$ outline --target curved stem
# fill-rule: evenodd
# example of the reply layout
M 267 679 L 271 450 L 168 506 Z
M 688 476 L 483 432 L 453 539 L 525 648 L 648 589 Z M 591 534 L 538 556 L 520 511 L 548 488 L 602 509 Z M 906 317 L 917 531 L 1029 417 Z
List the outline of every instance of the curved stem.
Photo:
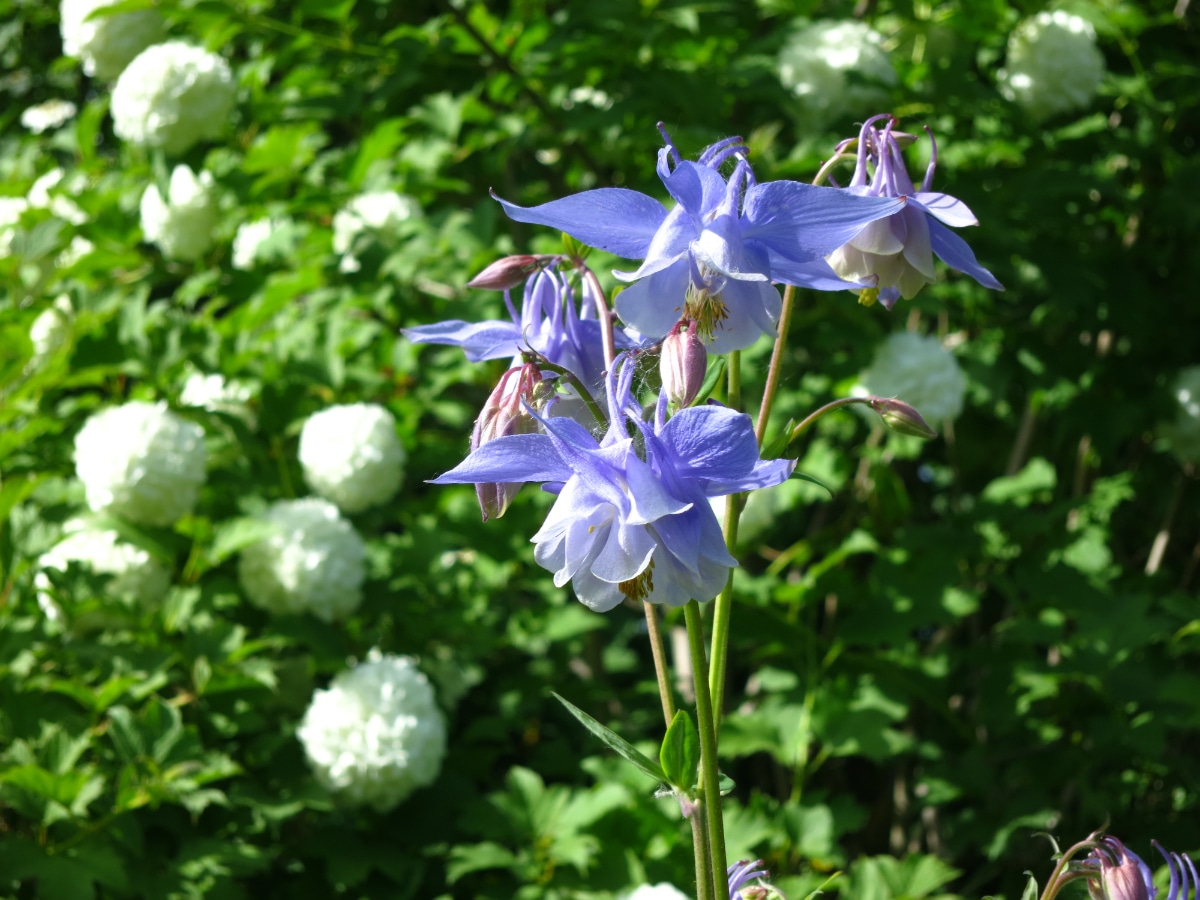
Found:
M 608 305 L 606 295 L 595 274 L 588 266 L 580 264 L 580 268 L 591 290 L 601 326 L 601 334 L 606 367 L 611 368 L 616 358 L 615 341 L 614 339 L 612 313 Z
M 717 746 L 712 703 L 708 683 L 708 668 L 703 639 L 703 627 L 698 603 L 692 599 L 684 608 L 694 680 L 701 747 L 701 789 L 706 815 L 714 887 L 725 884 L 727 867 L 717 757 Z
M 794 441 L 805 430 L 818 419 L 825 414 L 835 409 L 854 404 L 869 404 L 870 397 L 849 397 L 833 401 L 819 408 L 804 419 L 793 430 L 788 442 Z
M 767 426 L 775 395 L 777 391 L 782 365 L 782 359 L 794 304 L 795 288 L 791 285 L 786 285 L 783 296 L 782 307 L 762 401 L 755 430 L 756 438 L 760 448 L 762 447 Z
M 660 625 L 655 606 L 647 600 L 643 600 L 643 609 L 646 620 L 660 697 L 666 726 L 669 728 L 676 712 L 668 674 L 668 669 Z

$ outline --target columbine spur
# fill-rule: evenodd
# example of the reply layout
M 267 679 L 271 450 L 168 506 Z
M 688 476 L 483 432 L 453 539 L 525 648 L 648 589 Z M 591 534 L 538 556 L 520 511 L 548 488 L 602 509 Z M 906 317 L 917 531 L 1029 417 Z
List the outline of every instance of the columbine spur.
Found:
M 762 334 L 774 334 L 782 300 L 771 281 L 830 290 L 846 288 L 822 259 L 874 220 L 898 211 L 903 202 L 893 198 L 857 196 L 849 191 L 785 181 L 757 184 L 739 138 L 728 138 L 705 149 L 696 162 L 684 161 L 664 131 L 666 145 L 659 153 L 657 173 L 677 205 L 670 210 L 650 196 L 622 188 L 597 188 L 527 209 L 497 198 L 513 220 L 557 228 L 586 244 L 626 258 L 644 261 L 635 272 L 614 272 L 617 278 L 632 284 L 618 295 L 615 308 L 622 319 L 650 339 L 662 339 L 682 317 L 697 321 L 711 351 L 721 353 L 748 347 Z M 737 161 L 727 182 L 717 170 L 730 159 Z
M 979 224 L 965 203 L 944 193 L 930 191 L 937 160 L 936 142 L 920 191 L 915 188 L 902 158 L 900 139 L 913 139 L 894 130 L 896 120 L 887 113 L 867 119 L 858 136 L 856 166 L 848 190 L 863 196 L 900 198 L 905 201 L 901 209 L 869 223 L 828 256 L 828 261 L 839 277 L 869 285 L 860 294 L 860 301 L 869 306 L 876 298 L 889 310 L 900 296 L 910 300 L 926 284 L 935 281 L 933 253 L 952 268 L 964 272 L 986 287 L 1003 291 L 1001 283 L 977 261 L 968 244 L 941 224 L 959 227 Z M 881 129 L 875 123 L 886 120 Z
M 790 475 L 795 463 L 788 460 L 761 461 L 749 416 L 717 405 L 690 407 L 667 419 L 668 395 L 660 393 L 654 423 L 644 423 L 630 392 L 635 367 L 629 358 L 620 356 L 606 380 L 609 428 L 600 441 L 572 419 L 537 417 L 545 433 L 505 435 L 479 447 L 456 468 L 434 480 L 434 484 L 541 482 L 558 497 L 542 527 L 534 537 L 536 562 L 553 573 L 556 587 L 571 582 L 579 601 L 598 611 L 610 610 L 627 598 L 677 606 L 692 600 L 709 601 L 724 587 L 729 570 L 735 566 L 707 498 L 781 483 Z M 631 437 L 627 423 L 634 424 L 639 440 Z
M 1151 870 L 1143 860 L 1114 836 L 1106 835 L 1096 841 L 1088 855 L 1082 862 L 1072 864 L 1073 872 L 1068 871 L 1068 877 L 1082 875 L 1087 878 L 1089 893 L 1094 900 L 1157 900 L 1159 891 L 1154 884 Z M 1200 888 L 1200 875 L 1191 859 L 1187 855 L 1167 851 L 1155 841 L 1150 841 L 1167 862 L 1170 880 L 1165 900 L 1195 900 Z

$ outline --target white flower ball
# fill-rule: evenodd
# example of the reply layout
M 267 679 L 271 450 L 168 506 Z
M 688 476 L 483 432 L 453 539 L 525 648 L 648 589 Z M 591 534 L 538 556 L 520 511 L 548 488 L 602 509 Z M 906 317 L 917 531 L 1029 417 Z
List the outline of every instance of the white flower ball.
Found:
M 627 894 L 622 895 L 622 900 L 692 900 L 689 896 L 674 886 L 668 883 L 660 883 L 656 885 L 644 885 Z
M 233 241 L 232 254 L 232 264 L 234 268 L 241 270 L 249 270 L 255 267 L 259 246 L 270 237 L 275 227 L 273 221 L 269 218 L 265 218 L 240 225 Z
M 364 579 L 365 545 L 353 527 L 340 516 L 336 507 L 320 498 L 276 502 L 267 512 L 265 520 L 276 527 L 271 535 L 241 551 L 239 565 L 240 582 L 251 603 L 274 614 L 311 613 L 326 623 L 343 619 L 355 610 L 361 602 L 361 586 Z
M 94 511 L 114 514 L 134 522 L 166 527 L 192 511 L 205 478 L 206 453 L 203 428 L 168 411 L 165 403 L 133 402 L 97 412 L 89 418 L 75 438 L 76 472 L 85 487 L 89 506 Z
M 71 200 L 69 195 L 77 195 L 83 190 L 86 180 L 81 177 L 74 177 L 65 185 L 61 184 L 65 177 L 64 169 L 55 167 L 38 178 L 31 187 L 26 198 L 30 207 L 46 209 L 59 218 L 74 225 L 80 225 L 87 221 L 87 215 Z
M 27 199 L 19 197 L 0 197 L 0 254 L 7 254 L 11 248 L 12 239 L 19 224 L 22 216 L 29 207 Z
M 112 576 L 105 587 L 111 595 L 150 605 L 162 600 L 170 584 L 170 574 L 165 566 L 143 549 L 121 540 L 116 531 L 91 529 L 79 522 L 68 526 L 69 535 L 39 558 L 39 568 L 66 572 L 70 563 L 81 564 L 96 574 Z M 49 581 L 40 571 L 42 577 L 35 580 L 41 593 L 49 590 Z
M 1173 384 L 1171 391 L 1178 405 L 1175 420 L 1162 428 L 1161 433 L 1178 459 L 1183 463 L 1200 462 L 1200 366 L 1192 366 L 1181 371 Z
M 195 370 L 187 377 L 180 395 L 180 404 L 184 406 L 199 407 L 212 412 L 223 412 L 240 418 L 252 425 L 254 421 L 254 416 L 248 405 L 253 395 L 252 389 L 247 385 L 237 381 L 229 382 L 220 374 L 205 374 Z
M 396 493 L 403 479 L 406 454 L 396 434 L 396 422 L 391 413 L 379 405 L 359 403 L 333 406 L 314 414 L 305 422 L 300 436 L 299 457 L 306 481 L 312 490 L 336 504 L 344 513 L 351 514 L 388 502 Z
M 1000 92 L 1038 120 L 1088 106 L 1105 74 L 1104 57 L 1096 45 L 1096 32 L 1086 20 L 1061 10 L 1044 11 L 1020 23 L 1008 38 L 1006 66 L 998 74 Z
M 23 111 L 20 120 L 21 124 L 31 132 L 37 134 L 60 127 L 76 115 L 77 107 L 73 102 L 55 98 L 27 108 Z
M 431 784 L 439 774 L 446 747 L 446 729 L 430 684 L 411 657 L 384 655 L 373 650 L 366 661 L 336 676 L 327 690 L 317 690 L 297 732 L 318 782 L 352 806 L 368 805 L 383 813 L 393 809 L 415 789 Z
M 887 398 L 896 398 L 915 407 L 922 416 L 931 421 L 955 418 L 962 410 L 965 391 L 965 379 L 955 358 L 935 336 L 925 336 L 905 331 L 891 334 L 877 349 L 872 365 L 863 376 L 868 393 Z
M 116 136 L 137 145 L 162 148 L 167 154 L 181 154 L 201 139 L 215 138 L 225 126 L 236 101 L 236 86 L 228 63 L 220 56 L 183 42 L 170 41 L 145 48 L 123 71 L 112 92 L 111 108 Z
M 143 194 L 140 205 L 141 223 L 146 240 L 157 245 L 166 258 L 182 260 L 195 260 L 202 256 L 212 245 L 217 215 L 213 178 L 209 172 L 203 170 L 198 178 L 186 165 L 179 165 L 173 170 L 168 189 L 168 197 L 164 200 L 156 185 L 149 185 Z
M 66 343 L 71 333 L 74 317 L 74 312 L 69 297 L 64 294 L 59 297 L 36 317 L 30 328 L 30 340 L 34 349 L 33 359 L 37 361 L 43 360 L 51 355 Z
M 333 220 L 333 234 L 332 247 L 335 252 L 344 256 L 338 268 L 344 272 L 356 272 L 362 266 L 350 251 L 357 236 L 368 231 L 383 235 L 392 232 L 401 224 L 421 217 L 422 212 L 416 200 L 393 191 L 364 193 L 352 199 L 346 207 L 336 213 Z
M 60 28 L 65 56 L 81 59 L 84 72 L 89 76 L 107 79 L 116 78 L 141 51 L 160 40 L 164 33 L 163 19 L 155 9 L 140 9 L 89 19 L 90 14 L 99 9 L 115 5 L 119 0 L 62 0 L 60 11 Z
M 874 105 L 884 97 L 876 85 L 893 85 L 897 77 L 883 45 L 883 37 L 864 23 L 854 20 L 820 20 L 805 26 L 794 32 L 779 52 L 777 70 L 782 85 L 796 96 L 807 110 L 821 117 L 835 111 L 849 113 Z

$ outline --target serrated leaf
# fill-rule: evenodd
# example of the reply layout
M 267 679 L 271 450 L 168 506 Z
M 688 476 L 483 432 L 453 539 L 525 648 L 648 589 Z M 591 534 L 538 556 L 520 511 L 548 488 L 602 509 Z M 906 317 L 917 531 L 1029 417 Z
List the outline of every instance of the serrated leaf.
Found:
M 614 732 L 574 705 L 557 693 L 552 691 L 552 695 L 583 725 L 612 749 L 642 772 L 659 781 L 667 780 L 662 768 Z
M 145 747 L 140 732 L 134 719 L 133 713 L 125 706 L 115 706 L 109 709 L 108 714 L 110 723 L 109 734 L 120 757 L 127 762 L 134 762 L 145 753 Z
M 695 784 L 700 757 L 700 744 L 698 732 L 688 713 L 680 708 L 676 713 L 664 737 L 660 750 L 660 763 L 668 781 L 678 788 L 690 792 Z

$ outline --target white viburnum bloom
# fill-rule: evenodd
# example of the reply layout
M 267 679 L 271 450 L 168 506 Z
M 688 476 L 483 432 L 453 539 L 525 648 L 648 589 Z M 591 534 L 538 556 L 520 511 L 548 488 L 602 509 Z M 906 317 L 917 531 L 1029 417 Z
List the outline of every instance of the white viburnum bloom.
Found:
M 92 415 L 74 439 L 76 471 L 85 488 L 89 507 L 94 511 L 113 514 L 134 522 L 167 527 L 193 510 L 204 479 L 207 458 L 202 427 L 170 412 L 164 403 L 132 402 L 102 410 Z
M 111 108 L 116 136 L 135 145 L 162 148 L 167 154 L 180 155 L 200 140 L 214 138 L 225 128 L 236 101 L 236 87 L 230 67 L 222 57 L 184 42 L 170 41 L 148 47 L 137 56 L 121 74 L 112 92 Z
M 621 895 L 621 900 L 691 900 L 688 895 L 669 883 L 660 883 L 656 885 L 643 885 L 629 893 Z
M 84 178 L 74 178 L 66 185 L 61 185 L 65 176 L 63 168 L 55 168 L 48 171 L 37 179 L 31 187 L 26 198 L 30 208 L 47 209 L 53 215 L 71 224 L 78 226 L 87 221 L 87 215 L 66 194 L 78 194 L 83 188 Z
M 212 246 L 214 229 L 218 215 L 212 174 L 204 170 L 197 177 L 187 165 L 179 165 L 173 170 L 168 189 L 168 197 L 164 199 L 156 185 L 149 185 L 143 194 L 140 205 L 141 224 L 146 240 L 157 245 L 166 258 L 193 261 L 199 258 Z
M 147 605 L 155 604 L 163 599 L 170 584 L 170 574 L 167 568 L 144 549 L 122 540 L 116 531 L 91 528 L 80 522 L 68 523 L 66 537 L 39 558 L 39 571 L 34 578 L 39 594 L 49 594 L 51 586 L 45 570 L 50 569 L 65 573 L 71 563 L 77 563 L 98 575 L 111 576 L 105 587 L 108 594 Z M 48 595 L 45 600 L 39 599 L 43 609 L 53 618 L 58 610 Z
M 390 811 L 416 789 L 431 784 L 439 775 L 446 748 L 446 728 L 429 682 L 410 656 L 381 655 L 376 649 L 360 664 L 337 675 L 327 689 L 316 691 L 296 733 L 318 782 L 349 806 L 369 806 L 380 812 Z
M 215 373 L 210 374 L 194 371 L 187 377 L 180 395 L 180 404 L 184 406 L 199 407 L 212 412 L 221 412 L 238 417 L 253 427 L 256 418 L 248 405 L 254 395 L 249 385 L 235 381 L 227 381 L 222 375 Z
M 857 110 L 865 111 L 883 100 L 885 96 L 878 86 L 896 84 L 896 73 L 883 46 L 883 37 L 864 23 L 854 20 L 819 20 L 794 31 L 777 55 L 777 71 L 782 85 L 800 100 L 805 109 L 821 118 L 835 112 L 851 114 Z
M 54 98 L 30 107 L 23 111 L 20 119 L 21 125 L 34 134 L 40 134 L 46 131 L 58 128 L 74 117 L 77 111 L 76 105 L 70 101 Z
M 1001 93 L 1008 99 L 1015 102 L 1036 119 L 1043 119 L 1088 106 L 1105 74 L 1105 59 L 1097 47 L 1095 30 L 1086 20 L 1062 10 L 1042 12 L 1020 23 L 1009 37 L 1005 67 L 997 74 Z
M 80 58 L 85 75 L 109 80 L 116 78 L 139 53 L 162 38 L 165 32 L 164 24 L 160 13 L 153 9 L 141 9 L 90 18 L 94 11 L 117 4 L 118 0 L 62 0 L 60 11 L 60 27 L 65 57 Z
M 250 603 L 274 614 L 297 614 L 309 612 L 327 623 L 343 619 L 355 610 L 361 602 L 361 586 L 365 576 L 365 545 L 350 523 L 343 519 L 334 505 L 322 499 L 307 498 L 276 502 L 263 517 L 273 528 L 271 534 L 242 550 L 239 562 L 239 578 Z
M 276 226 L 270 218 L 265 218 L 240 225 L 234 238 L 232 250 L 232 264 L 234 268 L 241 270 L 249 270 L 255 267 L 259 246 L 270 237 Z
M 28 201 L 21 197 L 0 197 L 0 255 L 5 255 L 10 251 L 13 237 L 22 216 L 29 207 Z
M 864 373 L 863 382 L 869 394 L 887 398 L 895 398 L 911 405 L 929 421 L 952 419 L 962 411 L 965 391 L 965 378 L 953 354 L 946 350 L 936 336 L 925 336 L 905 331 L 892 334 L 878 346 L 871 367 Z
M 416 199 L 391 191 L 365 193 L 355 197 L 336 213 L 333 220 L 333 251 L 343 256 L 339 266 L 340 271 L 348 273 L 359 271 L 361 264 L 351 251 L 356 237 L 365 232 L 372 232 L 380 236 L 385 236 L 395 231 L 400 224 L 421 218 L 422 212 Z
M 299 458 L 307 484 L 318 494 L 333 502 L 345 513 L 352 514 L 389 501 L 395 494 L 403 479 L 406 454 L 396 434 L 396 423 L 392 414 L 379 405 L 360 403 L 333 406 L 314 414 L 305 422 L 300 435 Z
M 52 305 L 43 310 L 35 319 L 30 328 L 30 338 L 34 351 L 33 358 L 35 362 L 44 360 L 65 344 L 70 337 L 74 320 L 74 311 L 69 297 L 64 294 L 55 299 Z
M 1174 454 L 1182 463 L 1191 463 L 1200 462 L 1200 366 L 1191 366 L 1180 371 L 1172 385 L 1171 392 L 1177 403 L 1176 417 L 1172 422 L 1162 427 L 1160 431 Z
M 95 250 L 94 244 L 81 236 L 77 235 L 72 238 L 70 244 L 56 257 L 56 265 L 61 269 L 68 268 L 76 263 Z

